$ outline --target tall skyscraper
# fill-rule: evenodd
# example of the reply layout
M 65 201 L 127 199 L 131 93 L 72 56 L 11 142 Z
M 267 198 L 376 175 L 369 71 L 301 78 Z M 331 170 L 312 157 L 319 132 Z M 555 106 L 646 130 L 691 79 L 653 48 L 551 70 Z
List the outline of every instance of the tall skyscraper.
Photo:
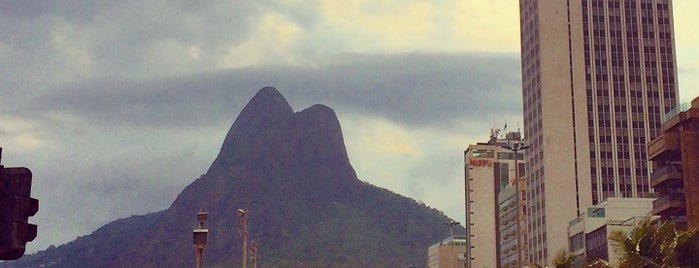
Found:
M 669 0 L 520 0 L 522 85 L 525 141 L 531 148 L 526 151 L 526 160 L 529 243 L 530 261 L 548 265 L 557 251 L 568 248 L 566 229 L 569 221 L 576 218 L 580 209 L 603 201 L 610 197 L 644 197 L 649 191 L 651 164 L 646 157 L 646 144 L 659 134 L 662 115 L 678 106 L 672 4 Z

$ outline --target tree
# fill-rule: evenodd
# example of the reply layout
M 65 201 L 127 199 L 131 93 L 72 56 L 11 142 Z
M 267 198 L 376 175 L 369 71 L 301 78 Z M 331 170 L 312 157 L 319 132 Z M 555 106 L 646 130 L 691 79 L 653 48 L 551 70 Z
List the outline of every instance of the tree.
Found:
M 676 240 L 676 244 L 674 248 L 672 258 L 674 263 L 681 267 L 699 267 L 699 230 L 695 229 L 693 230 L 685 231 L 679 233 Z
M 586 266 L 584 267 L 593 268 L 612 268 L 612 267 L 608 262 L 604 260 L 599 258 L 594 258 L 596 259 L 587 260 L 586 262 Z
M 574 258 L 571 253 L 567 250 L 563 249 L 565 250 L 562 250 L 558 251 L 554 258 L 554 266 L 557 268 L 573 268 Z
M 677 230 L 673 222 L 668 221 L 658 224 L 647 220 L 634 227 L 628 235 L 622 231 L 616 231 L 611 234 L 609 238 L 619 259 L 619 268 L 630 267 L 699 267 L 699 256 L 696 255 L 699 250 L 699 236 L 696 230 L 684 231 Z

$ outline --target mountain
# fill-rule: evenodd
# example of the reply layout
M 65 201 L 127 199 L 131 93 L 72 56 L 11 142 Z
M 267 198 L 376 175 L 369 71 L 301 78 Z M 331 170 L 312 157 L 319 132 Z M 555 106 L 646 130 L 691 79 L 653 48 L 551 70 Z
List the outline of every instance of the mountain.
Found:
M 75 267 L 76 260 L 81 260 L 81 267 L 192 267 L 195 261 L 191 230 L 196 226 L 196 213 L 203 209 L 208 212 L 209 241 L 204 251 L 204 267 L 240 267 L 242 250 L 237 213 L 240 208 L 248 210 L 250 238 L 260 235 L 257 240 L 260 257 L 260 267 L 404 267 L 408 265 L 423 266 L 426 262 L 426 248 L 447 236 L 449 231 L 443 223 L 448 220 L 444 214 L 407 198 L 359 180 L 348 158 L 339 122 L 333 110 L 325 105 L 316 105 L 296 113 L 274 87 L 265 87 L 257 92 L 241 112 L 228 132 L 218 155 L 206 173 L 185 188 L 168 209 L 161 212 L 119 220 L 104 226 L 92 234 L 55 248 L 50 248 L 14 262 L 1 263 L 0 267 Z

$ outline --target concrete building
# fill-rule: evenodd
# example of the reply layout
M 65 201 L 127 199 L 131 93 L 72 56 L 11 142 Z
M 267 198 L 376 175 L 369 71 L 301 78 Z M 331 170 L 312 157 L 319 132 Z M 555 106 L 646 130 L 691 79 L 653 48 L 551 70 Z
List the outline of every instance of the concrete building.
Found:
M 526 186 L 524 177 L 520 177 L 519 181 L 513 181 L 504 189 L 498 194 L 498 202 L 499 206 L 498 215 L 499 220 L 498 225 L 499 238 L 498 245 L 498 267 L 505 268 L 520 268 L 529 265 L 527 250 L 526 200 L 526 196 L 525 192 Z
M 568 250 L 575 258 L 575 267 L 582 267 L 587 259 L 601 259 L 609 262 L 612 267 L 617 267 L 618 261 L 614 253 L 614 248 L 611 244 L 608 238 L 611 233 L 617 230 L 628 232 L 638 223 L 643 220 L 649 219 L 649 215 L 652 209 L 652 205 L 654 198 L 608 198 L 607 200 L 596 205 L 588 207 L 585 213 L 580 214 L 579 217 L 569 223 L 568 232 L 569 246 Z
M 540 264 L 550 264 L 555 252 L 568 246 L 566 235 L 568 223 L 587 207 L 613 197 L 645 197 L 650 191 L 650 174 L 653 168 L 646 156 L 646 144 L 659 134 L 662 115 L 677 107 L 677 74 L 671 0 L 572 0 L 562 1 L 540 0 L 520 0 L 522 87 L 525 143 L 531 146 L 526 155 L 527 199 L 530 261 Z
M 468 267 L 503 267 L 499 262 L 501 252 L 499 248 L 502 234 L 501 230 L 500 203 L 497 195 L 502 191 L 512 186 L 516 176 L 515 165 L 519 166 L 519 174 L 524 174 L 523 152 L 519 151 L 515 154 L 512 150 L 503 147 L 522 142 L 519 132 L 510 132 L 503 138 L 499 138 L 499 131 L 492 131 L 490 141 L 472 145 L 464 152 L 465 180 L 465 199 L 466 219 L 464 223 L 466 230 Z M 503 223 L 509 226 L 516 225 L 517 217 L 510 214 Z M 511 206 L 505 205 L 504 210 L 516 212 L 516 196 Z M 508 236 L 508 241 L 512 241 L 513 236 Z M 516 232 L 516 228 L 507 230 Z M 519 226 L 527 226 L 524 222 Z
M 460 268 L 465 267 L 466 261 L 465 253 L 466 251 L 466 239 L 462 236 L 450 236 L 442 241 L 433 245 L 428 248 L 427 268 Z
M 661 216 L 663 220 L 670 220 L 675 222 L 679 228 L 693 227 L 699 229 L 699 167 L 699 128 L 699 98 L 695 98 L 690 105 L 684 105 L 666 115 L 666 120 L 662 125 L 662 134 L 648 144 L 648 157 L 657 163 L 658 167 L 651 175 L 651 185 L 660 196 L 653 204 L 653 214 Z

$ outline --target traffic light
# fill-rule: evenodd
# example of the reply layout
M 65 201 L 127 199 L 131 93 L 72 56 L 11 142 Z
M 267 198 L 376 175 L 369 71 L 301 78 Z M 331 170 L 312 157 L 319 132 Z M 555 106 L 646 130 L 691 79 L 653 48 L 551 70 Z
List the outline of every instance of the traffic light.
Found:
M 30 197 L 32 174 L 28 168 L 22 167 L 17 167 L 5 168 L 0 164 L 0 260 L 14 260 L 20 258 L 24 254 L 26 242 L 33 241 L 37 234 L 37 226 L 33 224 L 28 223 L 28 218 L 36 214 L 38 210 L 38 200 Z M 0 147 L 0 158 L 2 152 Z

